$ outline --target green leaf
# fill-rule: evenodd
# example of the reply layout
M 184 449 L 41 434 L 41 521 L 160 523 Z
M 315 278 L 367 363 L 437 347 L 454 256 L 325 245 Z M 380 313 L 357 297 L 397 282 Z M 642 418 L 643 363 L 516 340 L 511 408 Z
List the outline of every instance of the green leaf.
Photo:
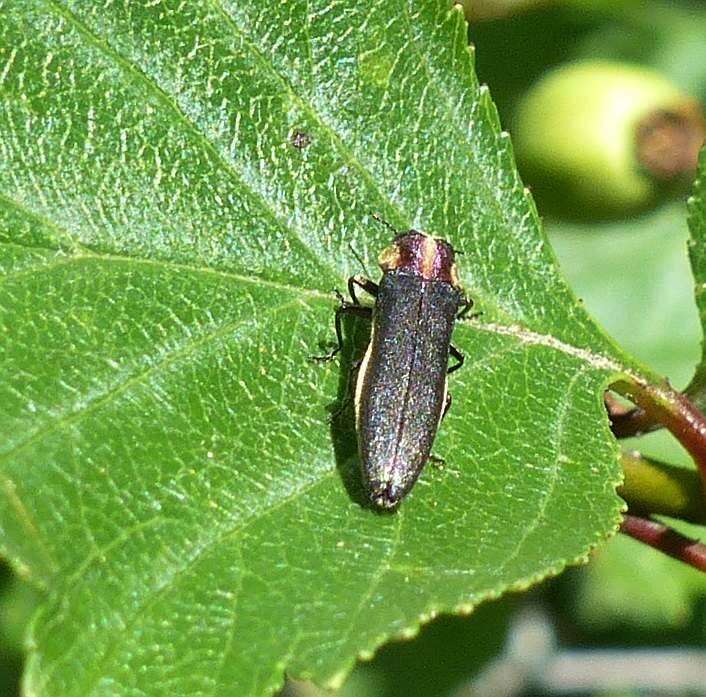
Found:
M 590 565 L 584 568 L 571 581 L 572 614 L 588 631 L 616 631 L 627 628 L 632 632 L 636 630 L 650 630 L 659 635 L 677 629 L 682 629 L 692 621 L 702 626 L 698 613 L 699 604 L 706 595 L 706 578 L 702 572 L 677 561 L 624 535 L 617 535 L 597 554 Z M 703 527 L 670 521 L 670 525 L 697 539 L 703 535 Z M 650 583 L 636 583 L 636 579 L 649 578 Z
M 284 673 L 339 684 L 357 656 L 369 654 L 390 636 L 408 635 L 438 611 L 465 612 L 509 589 L 521 589 L 579 559 L 615 529 L 621 504 L 614 491 L 620 472 L 602 404 L 602 390 L 617 373 L 638 369 L 594 325 L 567 289 L 556 268 L 486 89 L 477 86 L 461 13 L 444 2 L 326 0 L 116 3 L 19 0 L 0 4 L 0 203 L 2 346 L 0 386 L 0 541 L 15 569 L 50 593 L 34 625 L 25 690 L 41 696 L 266 694 L 281 684 Z M 429 468 L 398 512 L 381 516 L 362 504 L 352 426 L 327 423 L 330 407 L 345 394 L 347 367 L 308 361 L 332 335 L 333 289 L 358 269 L 350 244 L 363 256 L 370 275 L 390 233 L 369 217 L 376 210 L 397 226 L 436 231 L 462 250 L 461 276 L 483 317 L 459 325 L 454 338 L 467 356 L 467 366 L 449 379 L 455 405 L 442 427 L 434 449 L 447 462 L 443 472 Z
M 412 641 L 392 641 L 387 644 L 369 661 L 359 662 L 343 685 L 336 693 L 337 697 L 407 697 L 411 695 L 453 695 L 460 691 L 498 657 L 505 645 L 511 619 L 520 599 L 517 595 L 510 594 L 501 600 L 480 605 L 471 616 L 457 616 L 443 615 L 426 625 Z M 280 697 L 331 697 L 331 692 L 315 687 L 311 682 L 297 683 L 289 681 Z
M 685 243 L 689 237 L 684 214 L 684 203 L 669 205 L 645 215 L 618 223 L 598 225 L 555 223 L 548 225 L 548 231 L 562 267 L 573 288 L 591 311 L 623 346 L 680 387 L 687 383 L 699 361 L 700 321 L 693 299 L 693 285 Z M 616 536 L 588 565 L 567 579 L 572 604 L 571 613 L 589 630 L 617 631 L 621 627 L 667 631 L 682 627 L 694 617 L 697 601 L 706 592 L 706 578 L 702 573 L 624 536 Z M 641 437 L 622 441 L 623 446 L 694 469 L 693 461 L 668 432 L 664 429 Z M 692 525 L 684 533 L 698 539 L 704 530 Z M 635 578 L 651 578 L 650 584 L 635 584 Z M 680 528 L 678 521 L 670 521 L 670 525 Z
M 689 244 L 690 257 L 695 285 L 695 296 L 701 322 L 702 336 L 703 336 L 706 319 L 706 150 L 702 150 L 697 178 L 694 184 L 693 194 L 689 201 L 689 226 L 691 238 Z M 702 357 L 688 390 L 694 400 L 702 410 L 706 407 L 706 344 L 702 344 Z
M 574 291 L 584 302 L 589 311 L 623 347 L 669 380 L 677 388 L 683 387 L 693 375 L 693 368 L 699 357 L 700 324 L 698 314 L 693 302 L 693 284 L 686 252 L 688 234 L 683 203 L 674 203 L 647 214 L 616 223 L 586 224 L 550 222 L 546 227 L 563 271 Z

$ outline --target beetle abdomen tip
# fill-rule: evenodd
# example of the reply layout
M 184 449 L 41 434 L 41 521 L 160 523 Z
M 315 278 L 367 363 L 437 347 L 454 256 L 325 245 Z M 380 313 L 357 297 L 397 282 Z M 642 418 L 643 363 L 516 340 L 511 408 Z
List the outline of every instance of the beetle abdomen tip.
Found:
M 370 490 L 370 499 L 377 507 L 385 509 L 393 509 L 400 503 L 405 493 L 404 489 L 389 482 L 378 482 L 376 483 L 371 483 Z

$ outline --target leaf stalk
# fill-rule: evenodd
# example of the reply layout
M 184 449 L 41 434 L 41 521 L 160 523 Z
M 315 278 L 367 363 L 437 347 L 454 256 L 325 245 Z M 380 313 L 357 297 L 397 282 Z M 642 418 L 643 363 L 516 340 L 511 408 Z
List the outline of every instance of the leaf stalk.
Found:
M 619 531 L 701 571 L 706 572 L 706 545 L 683 535 L 672 528 L 656 521 L 631 514 L 625 514 Z
M 703 484 L 706 480 L 706 418 L 696 405 L 685 395 L 675 390 L 667 384 L 656 385 L 634 381 L 620 380 L 612 385 L 612 389 L 631 400 L 636 406 L 644 412 L 644 418 L 664 426 L 670 431 L 691 455 L 701 475 L 701 491 L 703 500 L 704 488 Z M 615 433 L 616 417 L 611 417 Z

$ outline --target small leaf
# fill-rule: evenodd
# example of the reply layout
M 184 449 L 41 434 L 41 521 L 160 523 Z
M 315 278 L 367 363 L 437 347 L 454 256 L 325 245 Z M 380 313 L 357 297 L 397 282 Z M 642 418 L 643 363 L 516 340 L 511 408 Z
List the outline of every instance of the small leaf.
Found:
M 0 392 L 0 541 L 14 568 L 50 593 L 33 627 L 26 691 L 43 696 L 268 694 L 282 683 L 283 673 L 338 684 L 359 655 L 369 654 L 390 636 L 410 635 L 438 611 L 464 611 L 509 589 L 522 589 L 578 560 L 615 529 L 621 503 L 614 490 L 620 474 L 602 403 L 602 390 L 616 374 L 637 369 L 588 318 L 561 280 L 486 89 L 476 84 L 462 13 L 443 2 L 309 2 L 100 3 L 78 0 L 17 0 L 0 4 L 0 205 L 2 345 Z M 435 443 L 446 469 L 429 468 L 397 514 L 379 515 L 361 505 L 352 427 L 328 426 L 328 413 L 347 383 L 346 367 L 313 365 L 307 358 L 332 337 L 333 289 L 358 269 L 350 245 L 362 255 L 370 275 L 390 233 L 370 219 L 376 211 L 402 229 L 413 226 L 442 235 L 462 251 L 462 279 L 484 316 L 458 327 L 454 338 L 467 356 L 466 367 L 449 380 L 455 403 Z
M 700 158 L 699 169 L 694 185 L 693 194 L 689 201 L 689 226 L 691 237 L 689 244 L 690 258 L 695 284 L 695 296 L 701 322 L 702 335 L 704 331 L 706 312 L 706 150 L 702 150 Z M 702 345 L 702 357 L 688 390 L 689 394 L 702 410 L 706 409 L 706 346 Z

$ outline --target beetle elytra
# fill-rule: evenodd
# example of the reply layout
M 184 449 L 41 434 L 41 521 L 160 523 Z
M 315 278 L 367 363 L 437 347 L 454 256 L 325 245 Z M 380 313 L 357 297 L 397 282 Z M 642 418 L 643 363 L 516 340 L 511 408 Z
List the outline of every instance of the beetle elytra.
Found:
M 380 254 L 379 262 L 383 275 L 379 285 L 362 276 L 353 276 L 347 281 L 351 302 L 343 300 L 336 313 L 336 330 L 338 345 L 326 358 L 333 357 L 342 347 L 341 315 L 350 314 L 372 318 L 372 330 L 369 345 L 359 368 L 355 391 L 355 413 L 362 474 L 371 500 L 378 507 L 390 509 L 396 507 L 416 482 L 429 456 L 436 433 L 450 403 L 447 388 L 447 375 L 463 365 L 463 357 L 450 343 L 455 320 L 470 310 L 473 302 L 466 298 L 458 280 L 453 247 L 446 241 L 415 230 L 410 230 L 396 236 L 393 243 Z M 361 305 L 356 295 L 356 286 L 374 296 L 376 305 L 372 308 Z M 458 362 L 449 368 L 449 354 Z

